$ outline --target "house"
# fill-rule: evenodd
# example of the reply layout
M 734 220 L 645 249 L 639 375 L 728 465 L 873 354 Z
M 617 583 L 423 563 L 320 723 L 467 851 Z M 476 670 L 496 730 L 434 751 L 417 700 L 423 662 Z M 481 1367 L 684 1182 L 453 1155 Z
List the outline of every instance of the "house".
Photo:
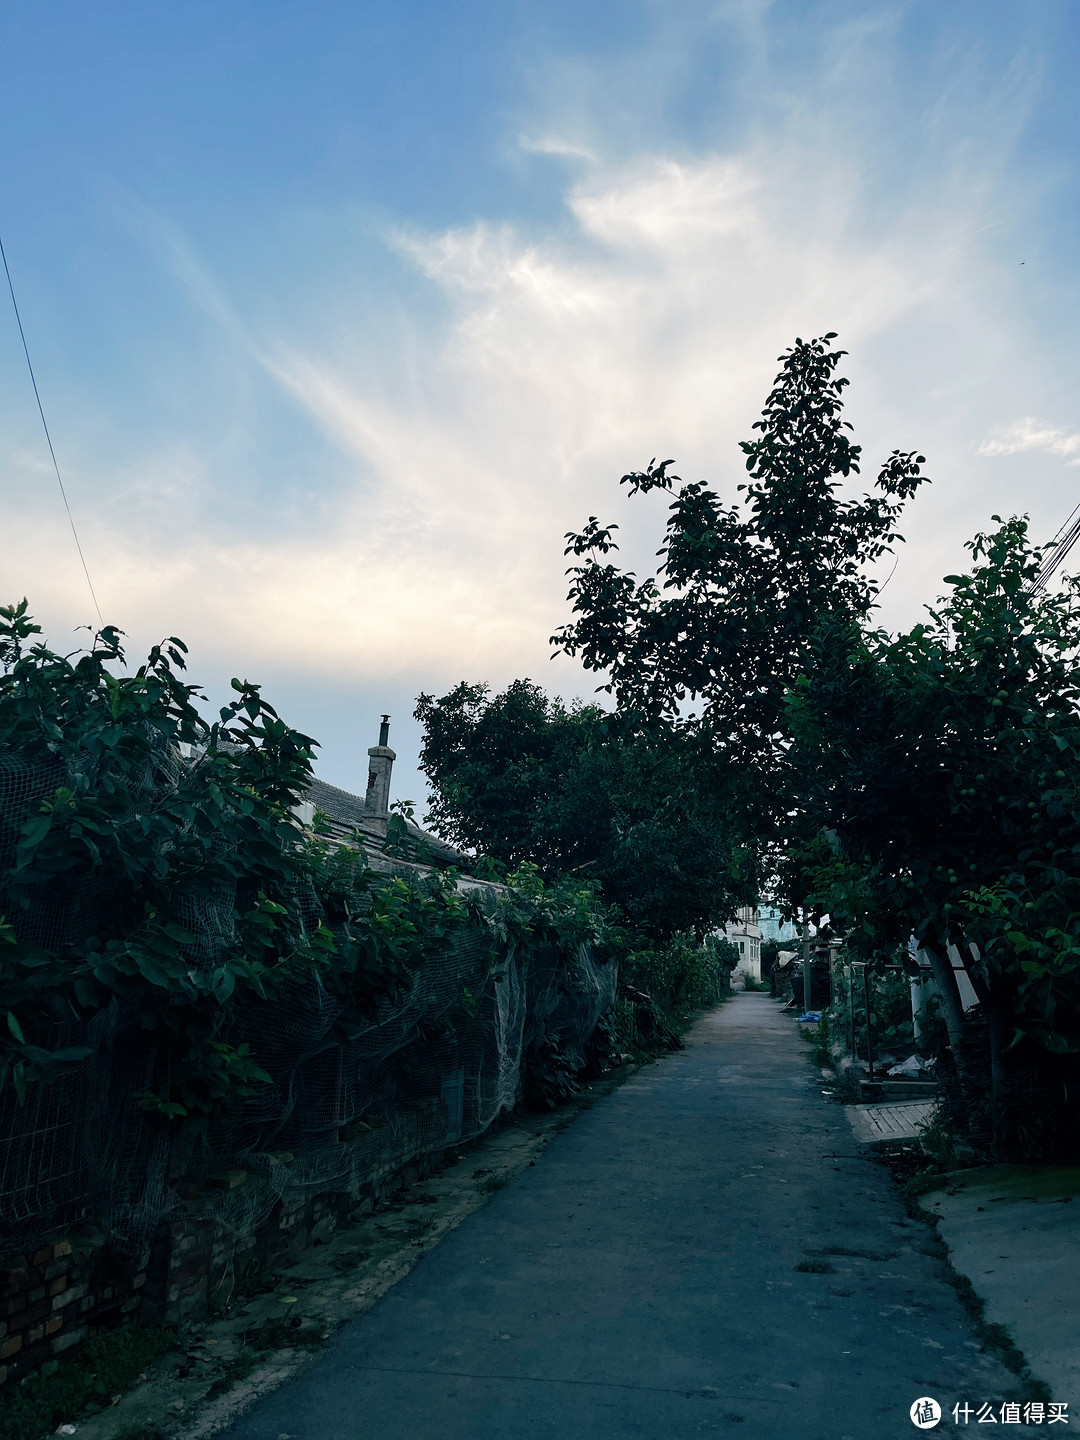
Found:
M 455 868 L 469 870 L 473 860 L 454 847 L 423 830 L 411 821 L 393 814 L 390 809 L 391 775 L 396 752 L 389 747 L 389 716 L 383 715 L 378 744 L 368 749 L 369 763 L 367 790 L 363 798 L 313 777 L 308 784 L 305 801 L 296 807 L 298 817 L 305 826 L 312 826 L 318 811 L 328 838 L 339 843 L 362 843 L 369 864 L 378 869 L 387 868 L 399 859 L 407 858 L 437 869 Z
M 759 911 L 759 922 L 762 942 L 772 941 L 783 945 L 787 948 L 795 948 L 798 937 L 798 929 L 794 923 L 784 919 L 782 911 L 776 906 L 760 906 Z
M 734 920 L 725 925 L 721 936 L 735 945 L 739 952 L 739 960 L 734 972 L 759 982 L 762 978 L 761 963 L 761 932 L 759 907 L 755 906 L 739 908 Z

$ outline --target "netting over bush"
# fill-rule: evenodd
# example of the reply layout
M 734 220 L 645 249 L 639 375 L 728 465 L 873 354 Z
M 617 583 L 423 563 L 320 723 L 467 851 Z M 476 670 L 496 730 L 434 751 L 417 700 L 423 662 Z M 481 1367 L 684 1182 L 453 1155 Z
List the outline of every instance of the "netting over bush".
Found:
M 601 963 L 592 941 L 599 932 L 588 886 L 555 898 L 529 873 L 508 888 L 436 871 L 397 852 L 299 822 L 311 807 L 313 741 L 289 729 L 246 681 L 213 727 L 204 722 L 172 667 L 183 665 L 179 641 L 157 649 L 135 676 L 116 679 L 109 666 L 123 659 L 115 632 L 104 631 L 76 662 L 26 642 L 34 629 L 21 606 L 0 610 L 0 1012 L 0 1181 L 0 1233 L 13 1237 L 87 1219 L 128 1250 L 142 1247 L 179 1198 L 237 1228 L 253 1226 L 279 1202 L 333 1190 L 354 1194 L 418 1155 L 475 1135 L 518 1100 L 529 1055 L 554 1042 L 577 1061 L 615 991 L 615 965 Z
M 589 1038 L 615 995 L 616 965 L 598 962 L 590 945 L 578 944 L 568 953 L 551 944 L 527 948 L 499 934 L 480 912 L 415 972 L 405 993 L 353 1034 L 342 1034 L 345 1005 L 316 973 L 272 1000 L 248 1005 L 221 1035 L 224 1042 L 247 1045 L 269 1078 L 198 1123 L 179 1124 L 140 1106 L 139 1097 L 162 1081 L 160 1043 L 140 1022 L 140 1006 L 115 1000 L 91 1020 L 57 1027 L 54 1047 L 81 1045 L 91 1052 L 59 1078 L 29 1083 L 22 1101 L 10 1085 L 0 1094 L 0 1233 L 10 1237 L 89 1219 L 122 1248 L 140 1248 L 177 1201 L 175 1184 L 198 1189 L 204 1211 L 241 1230 L 257 1224 L 278 1204 L 333 1190 L 357 1194 L 415 1157 L 475 1136 L 520 1100 L 526 1055 L 553 1039 L 581 1066 Z M 498 887 L 469 886 L 493 916 L 500 900 Z

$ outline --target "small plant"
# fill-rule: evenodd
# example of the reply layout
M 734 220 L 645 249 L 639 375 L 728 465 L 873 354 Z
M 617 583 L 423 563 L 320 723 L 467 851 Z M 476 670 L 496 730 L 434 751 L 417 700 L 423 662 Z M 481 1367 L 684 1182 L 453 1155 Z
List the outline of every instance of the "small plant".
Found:
M 556 1036 L 546 1036 L 526 1060 L 524 1077 L 526 1102 L 532 1108 L 554 1109 L 581 1092 L 576 1077 L 578 1068 L 567 1055 Z
M 76 1356 L 65 1362 L 51 1376 L 33 1375 L 20 1385 L 7 1387 L 0 1395 L 0 1440 L 40 1440 L 41 1434 L 53 1432 L 58 1424 L 73 1421 L 91 1409 L 102 1409 L 114 1395 L 129 1390 L 149 1363 L 176 1346 L 176 1331 L 164 1328 L 146 1328 L 130 1325 L 111 1330 L 93 1329 Z
M 919 1139 L 920 1148 L 933 1162 L 938 1171 L 943 1172 L 957 1167 L 956 1137 L 952 1127 L 942 1111 L 938 1108 L 921 1131 Z

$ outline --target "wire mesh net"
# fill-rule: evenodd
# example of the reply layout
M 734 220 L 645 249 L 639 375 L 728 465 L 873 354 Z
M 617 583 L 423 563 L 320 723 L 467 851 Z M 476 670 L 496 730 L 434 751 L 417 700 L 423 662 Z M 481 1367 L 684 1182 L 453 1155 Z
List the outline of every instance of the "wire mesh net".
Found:
M 21 1103 L 10 1088 L 0 1094 L 0 1233 L 9 1239 L 89 1220 L 120 1250 L 140 1250 L 178 1203 L 178 1185 L 185 1187 L 187 1216 L 214 1219 L 239 1232 L 254 1228 L 277 1207 L 330 1191 L 357 1196 L 416 1157 L 477 1136 L 521 1099 L 523 1065 L 530 1051 L 554 1036 L 565 1053 L 583 1064 L 587 1041 L 614 997 L 617 969 L 580 945 L 569 954 L 552 946 L 524 955 L 484 920 L 484 906 L 412 975 L 407 991 L 357 1032 L 342 1027 L 343 1003 L 314 973 L 276 1000 L 249 1004 L 219 1037 L 232 1045 L 247 1044 L 271 1080 L 245 1099 L 236 1098 L 202 1125 L 179 1126 L 139 1106 L 138 1097 L 159 1079 L 161 1052 L 153 1032 L 143 1028 L 137 1002 L 115 999 L 89 1021 L 58 1024 L 48 1047 L 87 1046 L 90 1056 L 58 1081 L 31 1083 Z M 20 938 L 48 948 L 77 944 L 93 931 L 102 901 L 91 873 L 41 894 L 40 903 L 17 917 Z M 0 866 L 11 866 L 17 829 L 64 777 L 54 765 L 28 766 L 15 757 L 0 756 Z M 193 964 L 214 964 L 236 942 L 236 891 L 189 901 L 182 920 L 194 938 L 189 951 Z M 131 796 L 132 818 L 170 781 L 167 763 L 150 771 Z M 400 874 L 421 880 L 424 867 L 370 856 L 383 884 Z M 312 927 L 321 917 L 321 906 L 315 893 L 299 897 Z M 463 880 L 491 909 L 498 889 Z

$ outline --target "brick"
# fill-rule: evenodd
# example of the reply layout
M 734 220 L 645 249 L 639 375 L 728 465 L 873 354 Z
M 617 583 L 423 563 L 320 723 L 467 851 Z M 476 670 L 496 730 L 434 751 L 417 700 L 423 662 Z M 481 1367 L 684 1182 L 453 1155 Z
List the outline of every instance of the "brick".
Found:
M 31 1265 L 39 1267 L 48 1264 L 54 1257 L 54 1247 L 50 1245 L 41 1248 L 31 1255 Z
M 33 1305 L 29 1306 L 17 1314 L 9 1317 L 8 1324 L 9 1331 L 13 1332 L 24 1329 L 42 1319 L 50 1313 L 50 1303 L 47 1299 L 43 1298 Z
M 66 1240 L 62 1240 L 55 1243 L 53 1247 L 55 1258 L 60 1258 L 73 1255 L 73 1248 L 71 1242 Z
M 61 1276 L 53 1280 L 49 1286 L 48 1292 L 50 1296 L 57 1296 L 68 1288 L 68 1280 L 66 1276 Z
M 147 1276 L 146 1276 L 145 1272 L 136 1275 L 133 1280 L 131 1288 L 134 1290 L 140 1288 L 145 1285 Z
M 85 1282 L 78 1285 L 70 1286 L 64 1291 L 53 1298 L 52 1307 L 54 1311 L 58 1310 L 77 1300 L 81 1300 L 87 1294 L 89 1287 Z
M 39 1343 L 44 1338 L 44 1324 L 39 1324 L 27 1332 L 25 1336 L 25 1343 L 29 1346 Z
M 46 1292 L 44 1285 L 35 1285 L 35 1287 L 29 1290 L 27 1297 L 28 1303 L 33 1304 L 45 1298 Z
M 119 1307 L 122 1314 L 128 1314 L 137 1309 L 140 1303 L 138 1297 L 135 1297 L 125 1302 Z
M 52 1281 L 61 1275 L 67 1275 L 71 1267 L 71 1261 L 68 1257 L 53 1262 L 44 1269 L 44 1278 L 47 1283 Z
M 56 1316 L 45 1323 L 45 1332 L 47 1336 L 51 1336 L 61 1329 L 64 1323 L 64 1316 Z
M 22 1335 L 15 1335 L 4 1341 L 0 1346 L 0 1360 L 6 1359 L 15 1354 L 22 1349 L 23 1341 Z
M 53 1355 L 61 1353 L 82 1341 L 86 1334 L 86 1326 L 82 1326 L 77 1329 L 57 1335 L 51 1342 L 51 1351 Z

